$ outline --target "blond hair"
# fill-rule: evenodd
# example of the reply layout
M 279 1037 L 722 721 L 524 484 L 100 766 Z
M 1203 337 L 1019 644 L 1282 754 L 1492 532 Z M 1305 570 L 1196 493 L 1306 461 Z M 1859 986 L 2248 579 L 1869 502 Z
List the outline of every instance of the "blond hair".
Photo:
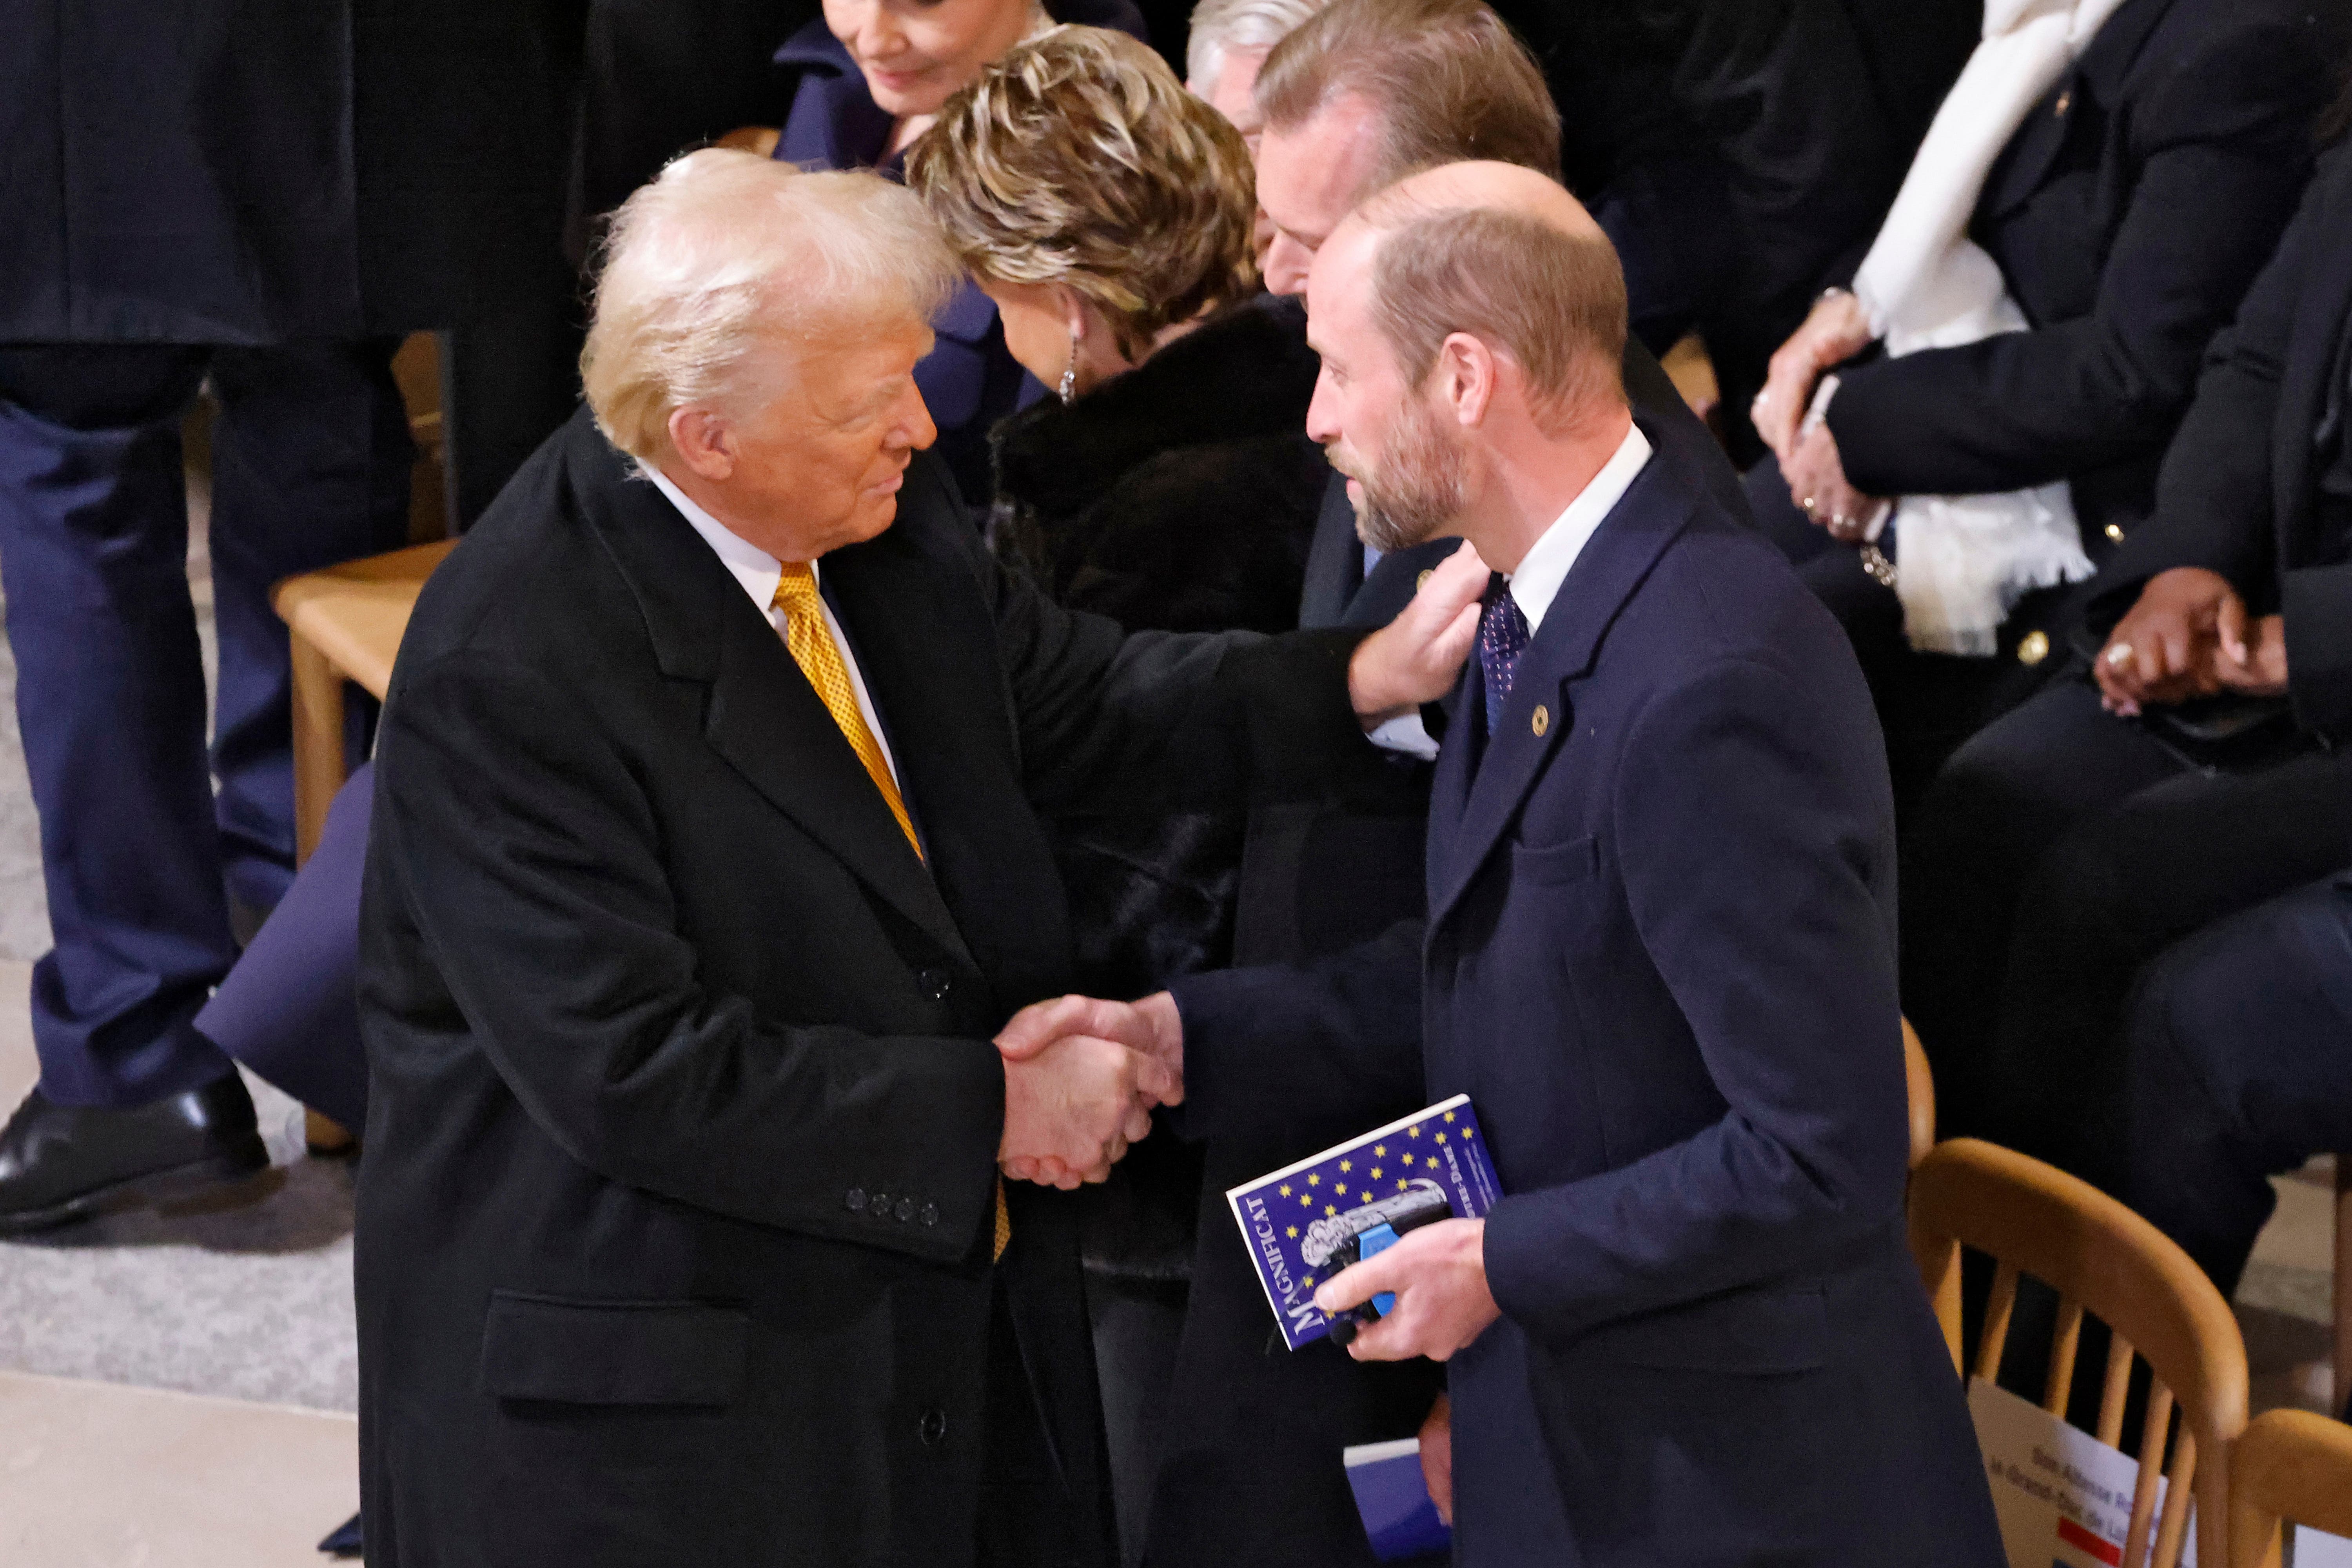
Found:
M 1538 421 L 1554 428 L 1595 405 L 1625 401 L 1622 369 L 1627 334 L 1627 299 L 1622 266 L 1605 236 L 1570 232 L 1541 218 L 1497 207 L 1435 206 L 1394 193 L 1373 199 L 1358 216 L 1381 234 L 1373 259 L 1371 311 L 1409 385 L 1422 385 L 1448 336 L 1459 332 L 1473 336 L 1521 367 Z
M 1267 50 L 1320 10 L 1329 0 L 1201 0 L 1191 15 L 1186 49 L 1188 83 L 1203 93 L 1213 90 L 1229 56 Z
M 1334 100 L 1352 93 L 1370 100 L 1382 126 L 1378 159 L 1358 198 L 1428 167 L 1459 161 L 1487 160 L 1519 164 L 1558 180 L 1561 171 L 1559 115 L 1536 58 L 1495 12 L 1478 0 L 1336 0 L 1275 45 L 1261 69 L 1253 96 L 1269 131 L 1293 131 Z
M 1159 56 L 1125 34 L 1064 25 L 1026 39 L 951 98 L 908 156 L 907 176 L 966 266 L 982 279 L 1009 284 L 1066 284 L 1102 312 L 1126 358 L 1139 361 L 1161 329 L 1255 291 L 1258 280 L 1251 245 L 1255 180 L 1246 147 L 1228 121 L 1184 89 Z
M 668 418 L 678 407 L 705 404 L 745 412 L 779 391 L 791 368 L 790 345 L 828 342 L 901 320 L 928 323 L 958 287 L 959 268 L 918 201 L 889 182 L 867 172 L 805 173 L 750 153 L 711 148 L 683 154 L 622 204 L 608 229 L 581 368 L 586 400 L 602 432 L 622 450 L 648 461 L 669 451 Z

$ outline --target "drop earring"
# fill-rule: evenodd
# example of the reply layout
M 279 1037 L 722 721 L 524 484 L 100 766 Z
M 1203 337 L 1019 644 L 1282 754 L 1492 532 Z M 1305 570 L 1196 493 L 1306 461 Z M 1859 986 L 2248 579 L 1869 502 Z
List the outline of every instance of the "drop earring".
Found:
M 1074 327 L 1071 332 L 1069 362 L 1060 379 L 1057 391 L 1059 401 L 1066 405 L 1074 400 L 1076 382 L 1076 364 L 1078 348 L 1078 333 Z

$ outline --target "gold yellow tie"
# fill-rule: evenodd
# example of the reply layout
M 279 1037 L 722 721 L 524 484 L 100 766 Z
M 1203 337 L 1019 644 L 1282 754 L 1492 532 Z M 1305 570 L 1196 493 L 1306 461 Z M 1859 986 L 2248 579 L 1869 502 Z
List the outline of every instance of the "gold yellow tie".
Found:
M 785 563 L 772 604 L 785 616 L 784 637 L 787 648 L 859 759 L 919 858 L 923 853 L 899 790 L 877 741 L 859 708 L 843 658 L 825 621 L 813 569 L 804 563 Z M 1001 1176 L 995 1190 L 993 1258 L 1000 1260 L 1009 1243 L 1012 1229 Z
M 786 563 L 772 602 L 785 616 L 784 638 L 789 651 L 864 766 L 919 858 L 923 854 L 900 792 L 880 746 L 858 706 L 845 664 L 826 623 L 813 571 L 806 563 Z

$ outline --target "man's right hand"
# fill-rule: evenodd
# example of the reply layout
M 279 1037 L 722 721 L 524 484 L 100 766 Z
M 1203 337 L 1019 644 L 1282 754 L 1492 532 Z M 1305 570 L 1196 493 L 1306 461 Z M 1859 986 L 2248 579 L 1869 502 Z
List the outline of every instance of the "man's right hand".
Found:
M 1160 1031 L 1139 1006 L 1067 995 L 1025 1008 L 1007 1024 L 995 1041 L 1004 1060 L 1007 1101 L 999 1162 L 1006 1175 L 1064 1188 L 1103 1180 L 1131 1142 L 1149 1133 L 1152 1106 L 1181 1102 L 1181 1045 L 1172 1062 L 1160 1048 Z
M 2095 661 L 2093 673 L 2106 710 L 2122 716 L 2137 716 L 2144 705 L 2175 703 L 2216 693 L 2223 685 L 2216 659 L 2226 640 L 2243 644 L 2245 605 L 2225 577 L 2204 568 L 2180 566 L 2150 577 L 2131 610 L 2118 622 Z

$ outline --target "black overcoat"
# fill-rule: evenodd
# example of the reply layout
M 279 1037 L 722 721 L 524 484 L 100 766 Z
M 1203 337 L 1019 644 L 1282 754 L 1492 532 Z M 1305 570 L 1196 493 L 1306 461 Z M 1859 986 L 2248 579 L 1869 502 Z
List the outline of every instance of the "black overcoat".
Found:
M 929 858 L 919 862 L 779 637 L 688 524 L 582 417 L 549 440 L 425 589 L 407 634 L 384 717 L 362 928 L 361 1006 L 373 1082 L 358 1222 L 362 1468 L 371 1562 L 381 1564 L 900 1564 L 933 1568 L 970 1562 L 981 1459 L 992 1205 L 1004 1081 L 990 1037 L 1015 1007 L 1067 988 L 1072 937 L 1041 815 L 1100 786 L 1180 723 L 1222 658 L 1222 641 L 1138 635 L 1056 608 L 992 564 L 933 458 L 917 458 L 888 532 L 824 558 L 823 580 L 876 700 Z M 1003 1285 L 1075 1507 L 1099 1496 L 1099 1415 L 1066 1199 L 1016 1183 Z

